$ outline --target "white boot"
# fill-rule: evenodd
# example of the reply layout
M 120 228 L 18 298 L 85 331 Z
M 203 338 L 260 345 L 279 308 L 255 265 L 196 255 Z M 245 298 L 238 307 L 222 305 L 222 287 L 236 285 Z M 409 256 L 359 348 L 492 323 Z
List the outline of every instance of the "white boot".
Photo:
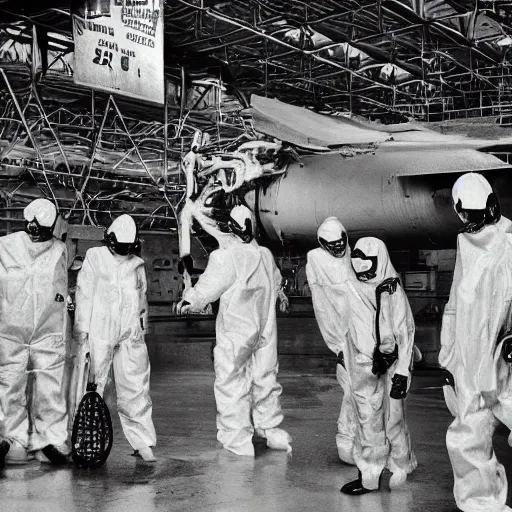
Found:
M 401 486 L 402 485 L 406 482 L 407 478 L 407 474 L 405 471 L 401 470 L 396 470 L 398 471 L 393 472 L 389 482 L 390 489 L 394 489 Z
M 28 456 L 27 451 L 21 444 L 16 441 L 7 439 L 10 444 L 10 448 L 5 458 L 6 464 L 11 464 L 15 465 L 20 464 L 24 464 L 28 463 L 32 459 Z
M 249 444 L 233 447 L 235 446 L 229 446 L 227 445 L 223 447 L 228 450 L 237 455 L 253 457 L 255 456 L 255 452 L 254 447 L 251 442 L 250 446 Z
M 143 460 L 147 462 L 156 462 L 156 458 L 153 453 L 151 447 L 146 447 L 138 449 L 138 453 Z
M 288 454 L 292 452 L 291 444 L 292 440 L 291 436 L 284 430 L 279 428 L 262 429 L 258 428 L 256 432 L 259 436 L 265 438 L 267 442 L 267 446 L 272 449 L 279 450 L 286 450 Z
M 218 430 L 217 435 L 217 439 L 223 446 L 226 449 L 237 455 L 255 457 L 255 452 L 252 440 L 253 436 L 253 432 L 252 429 L 243 429 L 239 431 L 230 431 Z

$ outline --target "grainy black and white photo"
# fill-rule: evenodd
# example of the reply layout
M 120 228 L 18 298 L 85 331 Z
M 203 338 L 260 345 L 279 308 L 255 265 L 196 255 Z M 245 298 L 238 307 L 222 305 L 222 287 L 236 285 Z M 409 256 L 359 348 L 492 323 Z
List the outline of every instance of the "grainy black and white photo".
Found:
M 495 0 L 0 0 L 0 512 L 512 512 L 512 298 L 512 1 Z

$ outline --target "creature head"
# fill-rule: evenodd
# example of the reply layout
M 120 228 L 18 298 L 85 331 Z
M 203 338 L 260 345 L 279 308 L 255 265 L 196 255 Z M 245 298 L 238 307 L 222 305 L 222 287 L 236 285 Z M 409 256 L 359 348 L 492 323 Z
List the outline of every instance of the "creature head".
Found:
M 336 258 L 342 258 L 346 255 L 348 244 L 348 236 L 345 229 L 339 220 L 335 217 L 328 217 L 321 225 L 318 230 L 317 235 L 319 243 L 323 249 L 324 249 Z
M 488 181 L 481 175 L 477 173 L 467 173 L 460 177 L 455 183 L 452 189 L 452 195 L 454 208 L 459 217 L 464 224 L 462 232 L 471 233 L 476 233 L 480 231 L 487 225 L 496 223 L 500 219 L 501 215 L 499 202 Z
M 57 218 L 57 211 L 55 205 L 47 199 L 40 198 L 31 202 L 24 210 L 24 217 L 26 222 L 25 229 L 32 242 L 37 243 L 48 241 L 53 237 L 53 231 Z

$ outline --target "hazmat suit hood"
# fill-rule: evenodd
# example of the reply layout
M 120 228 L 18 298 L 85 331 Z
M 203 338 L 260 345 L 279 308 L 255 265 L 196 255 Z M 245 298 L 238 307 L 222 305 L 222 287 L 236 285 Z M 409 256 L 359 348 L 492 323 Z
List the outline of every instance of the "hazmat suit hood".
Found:
M 136 252 L 139 246 L 138 233 L 137 227 L 133 219 L 130 215 L 124 214 L 115 219 L 107 230 L 105 237 L 105 241 L 108 247 L 117 254 L 123 256 Z
M 353 267 L 358 279 L 372 283 L 379 284 L 389 278 L 396 278 L 398 275 L 390 260 L 388 251 L 384 242 L 379 239 L 372 237 L 366 237 L 361 239 L 357 242 L 351 255 Z
M 238 237 L 245 243 L 249 243 L 253 240 L 252 221 L 252 212 L 244 205 L 235 206 L 231 211 L 228 223 L 229 231 Z
M 240 205 L 233 208 L 230 213 L 230 218 L 238 223 L 241 227 L 245 226 L 247 220 L 252 221 L 252 213 L 245 205 Z
M 347 255 L 348 245 L 348 235 L 342 223 L 335 217 L 329 217 L 321 224 L 317 232 L 317 236 L 320 246 L 336 258 L 342 258 Z
M 488 197 L 493 191 L 488 181 L 481 175 L 477 173 L 470 172 L 465 174 L 457 179 L 452 189 L 452 196 L 454 204 L 457 204 L 460 199 L 462 208 L 473 210 L 481 210 L 485 208 Z
M 25 229 L 32 242 L 37 243 L 49 241 L 53 236 L 53 229 L 57 219 L 57 211 L 55 205 L 47 199 L 40 198 L 33 201 L 25 208 L 23 212 L 26 223 L 26 227 Z
M 311 274 L 308 278 L 308 284 L 318 284 L 322 286 L 337 286 L 349 279 L 356 279 L 350 261 L 350 248 L 348 242 L 348 235 L 342 223 L 335 217 L 328 217 L 320 226 L 317 232 L 317 236 L 321 247 L 309 252 L 308 259 Z M 337 242 L 342 239 L 342 243 L 337 245 L 339 250 L 344 241 L 345 248 L 342 256 L 336 256 L 320 241 L 323 240 L 327 243 Z
M 483 176 L 477 173 L 467 173 L 460 177 L 455 183 L 452 189 L 452 197 L 455 210 L 461 220 L 464 224 L 464 228 L 460 232 L 477 233 L 485 227 L 483 226 L 494 224 L 500 220 L 501 216 L 500 206 L 497 197 L 489 183 Z

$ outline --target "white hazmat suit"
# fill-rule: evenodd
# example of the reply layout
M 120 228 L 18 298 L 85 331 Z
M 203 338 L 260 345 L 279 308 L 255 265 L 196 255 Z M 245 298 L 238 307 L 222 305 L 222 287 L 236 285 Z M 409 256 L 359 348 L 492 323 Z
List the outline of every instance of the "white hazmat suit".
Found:
M 70 451 L 67 447 L 67 417 L 64 375 L 66 352 L 65 336 L 67 317 L 67 254 L 65 244 L 51 235 L 51 230 L 56 220 L 57 214 L 55 206 L 47 199 L 36 199 L 23 211 L 27 223 L 36 223 L 50 233 L 48 240 L 33 242 L 33 237 L 24 232 L 17 232 L 0 238 L 0 434 L 12 444 L 6 459 L 23 462 L 27 451 L 38 451 L 52 444 L 62 455 Z M 30 372 L 33 378 L 30 403 L 27 403 L 27 385 Z
M 346 345 L 350 313 L 349 309 L 348 288 L 348 281 L 356 279 L 350 262 L 350 249 L 347 244 L 346 252 L 343 257 L 335 257 L 321 246 L 309 252 L 307 256 L 306 274 L 311 293 L 315 316 L 323 338 L 328 348 L 341 358 L 346 351 Z M 336 442 L 340 459 L 349 464 L 355 464 L 353 453 L 356 429 L 355 416 L 351 395 L 350 381 L 345 367 L 339 363 L 336 370 L 337 374 L 337 379 L 343 391 L 343 397 L 338 422 L 338 432 L 336 436 Z M 332 217 L 325 220 L 318 230 L 318 237 L 330 242 L 340 240 L 345 230 L 341 222 L 336 218 Z
M 465 512 L 496 512 L 511 509 L 505 505 L 507 497 L 507 480 L 504 468 L 497 460 L 492 447 L 492 437 L 499 419 L 510 428 L 512 424 L 512 394 L 510 365 L 503 359 L 501 336 L 511 329 L 512 269 L 512 246 L 509 233 L 511 222 L 502 216 L 497 222 L 486 225 L 477 232 L 463 232 L 458 235 L 456 265 L 449 299 L 444 312 L 441 336 L 440 364 L 453 374 L 455 387 L 446 386 L 444 390 L 447 404 L 455 418 L 448 430 L 446 438 L 447 447 L 454 473 L 454 495 L 458 508 Z M 469 173 L 458 179 L 452 190 L 454 203 L 465 210 L 485 210 L 492 188 L 481 175 Z
M 98 393 L 103 394 L 110 369 L 113 364 L 118 411 L 124 433 L 130 444 L 145 460 L 154 460 L 150 447 L 156 446 L 156 436 L 152 418 L 152 403 L 149 392 L 150 380 L 150 363 L 144 337 L 148 323 L 147 285 L 144 261 L 136 255 L 131 254 L 120 256 L 107 246 L 89 249 L 77 279 L 75 325 L 75 333 L 91 351 Z M 124 214 L 113 222 L 106 234 L 114 233 L 119 243 L 133 243 L 136 236 L 136 226 L 130 216 Z
M 356 415 L 357 433 L 355 438 L 354 459 L 361 473 L 363 487 L 369 490 L 378 489 L 381 472 L 387 467 L 392 473 L 390 487 L 395 488 L 404 483 L 408 474 L 417 467 L 405 418 L 405 400 L 390 397 L 393 379 L 397 376 L 402 376 L 406 392 L 410 385 L 415 329 L 413 316 L 405 293 L 398 283 L 393 293 L 382 293 L 378 322 L 380 334 L 380 352 L 391 355 L 397 346 L 397 359 L 384 375 L 378 376 L 372 372 L 374 353 L 377 343 L 376 321 L 377 305 L 376 294 L 378 285 L 385 281 L 398 276 L 391 262 L 385 245 L 381 240 L 369 237 L 360 239 L 355 245 L 353 255 L 360 251 L 368 257 L 376 258 L 376 269 L 369 280 L 350 283 L 350 317 L 347 353 L 345 358 Z M 366 270 L 355 267 L 357 273 Z
M 216 344 L 214 352 L 215 383 L 214 387 L 217 409 L 217 438 L 225 448 L 239 455 L 255 456 L 252 440 L 254 431 L 266 440 L 269 447 L 291 451 L 289 434 L 278 428 L 283 419 L 280 403 L 282 388 L 277 381 L 278 365 L 277 342 L 276 301 L 281 285 L 281 275 L 269 250 L 260 246 L 253 240 L 245 244 L 234 236 L 231 242 L 224 242 L 221 248 L 212 252 L 206 269 L 194 287 L 185 291 L 183 298 L 185 306 L 182 311 L 199 311 L 220 298 L 220 304 L 216 322 Z M 231 217 L 242 229 L 251 218 L 251 211 L 240 205 L 232 210 Z

